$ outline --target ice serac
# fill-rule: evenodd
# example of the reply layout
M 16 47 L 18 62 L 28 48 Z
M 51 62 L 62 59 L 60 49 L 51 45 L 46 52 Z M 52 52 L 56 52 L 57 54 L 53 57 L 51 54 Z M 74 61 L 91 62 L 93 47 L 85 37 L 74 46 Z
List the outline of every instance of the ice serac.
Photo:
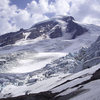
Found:
M 100 87 L 99 89 L 100 85 L 100 64 L 98 65 L 93 67 L 77 73 L 69 76 L 70 77 L 66 76 L 65 76 L 60 79 L 53 84 L 57 84 L 56 85 L 52 87 L 52 88 L 47 91 L 36 93 L 30 94 L 29 92 L 31 91 L 26 91 L 25 95 L 20 96 L 16 97 L 12 97 L 12 95 L 13 94 L 9 93 L 4 96 L 10 96 L 9 98 L 3 99 L 4 98 L 0 99 L 1 100 L 80 100 L 81 97 L 81 100 L 99 100 L 100 96 Z M 49 84 L 51 84 L 49 83 L 45 83 L 44 85 Z M 40 87 L 41 89 L 42 85 L 40 85 Z M 15 89 L 17 90 L 20 88 Z M 47 85 L 49 86 L 51 85 Z
M 89 48 L 82 48 L 80 51 L 79 56 L 81 56 L 81 60 L 83 61 L 83 69 L 85 69 L 96 65 L 100 63 L 100 36 L 99 36 L 96 41 L 92 44 L 91 45 Z
M 31 28 L 27 29 L 20 29 L 20 30 L 16 32 L 12 32 L 5 34 L 1 36 L 0 37 L 0 47 L 8 45 L 13 44 L 17 41 L 22 39 L 25 38 L 24 34 L 22 33 L 30 33 L 28 37 L 27 35 L 27 39 L 33 39 L 37 38 L 42 35 L 44 34 L 51 38 L 51 39 L 54 38 L 63 37 L 63 35 L 68 33 L 69 34 L 71 35 L 70 39 L 74 39 L 78 36 L 83 34 L 84 33 L 88 31 L 87 29 L 75 22 L 73 17 L 71 16 L 63 16 L 55 18 L 49 20 L 38 23 L 32 26 Z M 65 28 L 65 32 L 64 34 L 62 29 L 63 27 L 59 22 L 59 21 L 65 23 L 64 26 L 66 29 Z

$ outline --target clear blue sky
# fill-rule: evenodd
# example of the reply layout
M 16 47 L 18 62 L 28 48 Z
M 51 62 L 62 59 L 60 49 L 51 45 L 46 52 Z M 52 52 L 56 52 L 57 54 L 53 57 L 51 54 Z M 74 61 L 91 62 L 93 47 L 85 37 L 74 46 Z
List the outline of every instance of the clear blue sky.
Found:
M 26 7 L 27 3 L 29 3 L 33 0 L 10 0 L 11 2 L 11 4 L 13 4 L 17 5 L 18 8 L 23 9 Z
M 29 3 L 33 0 L 10 0 L 11 2 L 11 4 L 15 4 L 18 8 L 23 9 L 26 7 L 27 3 Z M 50 2 L 48 3 L 53 2 L 56 0 L 48 0 Z M 38 0 L 34 0 L 38 2 L 40 1 Z

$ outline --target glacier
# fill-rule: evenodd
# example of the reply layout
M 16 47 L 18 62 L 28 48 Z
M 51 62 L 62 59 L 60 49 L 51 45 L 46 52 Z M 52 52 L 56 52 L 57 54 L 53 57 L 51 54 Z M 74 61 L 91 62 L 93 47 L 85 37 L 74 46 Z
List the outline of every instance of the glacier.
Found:
M 0 36 L 0 96 L 1 100 L 4 100 L 1 98 L 7 98 L 7 100 L 11 100 L 15 99 L 20 100 L 17 98 L 26 98 L 23 95 L 27 96 L 28 98 L 32 97 L 30 95 L 33 94 L 32 96 L 34 100 L 41 100 L 43 99 L 39 99 L 35 99 L 34 95 L 36 95 L 36 98 L 37 98 L 37 95 L 45 96 L 43 95 L 47 93 L 48 96 L 52 95 L 53 99 L 49 99 L 52 100 L 66 100 L 70 99 L 75 100 L 80 98 L 84 98 L 81 100 L 95 100 L 93 99 L 99 100 L 99 95 L 98 95 L 100 91 L 99 87 L 99 74 L 97 74 L 99 70 L 100 54 L 100 44 L 99 46 L 100 38 L 100 26 L 84 24 L 77 22 L 73 17 L 69 16 L 60 16 L 62 17 L 53 18 L 53 19 L 41 22 L 34 25 L 29 29 L 21 29 L 17 32 L 13 32 L 6 34 Z M 98 97 L 96 97 L 93 93 L 94 88 L 96 88 L 95 95 L 96 93 Z M 98 77 L 97 79 L 96 79 L 92 76 Z M 43 100 L 49 100 L 43 97 L 44 98 Z M 86 92 L 88 95 L 87 97 L 85 94 Z M 93 95 L 93 98 L 91 99 L 91 95 Z M 9 98 L 9 97 L 14 97 L 10 99 Z M 22 96 L 20 97 L 16 98 L 18 97 L 16 96 Z M 97 84 L 97 87 L 94 85 Z M 72 94 L 72 99 L 71 97 Z M 23 99 L 26 100 L 28 99 Z

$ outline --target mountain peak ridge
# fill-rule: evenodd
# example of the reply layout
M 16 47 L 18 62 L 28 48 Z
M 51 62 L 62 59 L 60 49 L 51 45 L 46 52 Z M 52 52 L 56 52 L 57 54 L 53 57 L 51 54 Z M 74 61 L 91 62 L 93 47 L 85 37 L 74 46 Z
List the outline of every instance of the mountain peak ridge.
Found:
M 11 32 L 0 36 L 0 47 L 2 47 L 8 45 L 13 44 L 17 41 L 23 38 L 24 38 L 23 32 L 24 33 L 30 33 L 27 37 L 27 39 L 34 39 L 42 35 L 43 34 L 48 35 L 48 37 L 52 38 L 50 39 L 54 38 L 63 37 L 63 34 L 67 34 L 66 33 L 70 34 L 71 37 L 68 39 L 74 39 L 78 36 L 83 34 L 88 31 L 87 29 L 75 22 L 74 23 L 74 18 L 71 16 L 60 16 L 62 17 L 50 19 L 39 23 L 35 24 L 30 28 L 29 29 L 25 29 L 21 28 L 19 31 L 15 32 Z M 63 28 L 64 26 L 65 30 L 63 32 Z M 58 27 L 55 27 L 56 26 Z

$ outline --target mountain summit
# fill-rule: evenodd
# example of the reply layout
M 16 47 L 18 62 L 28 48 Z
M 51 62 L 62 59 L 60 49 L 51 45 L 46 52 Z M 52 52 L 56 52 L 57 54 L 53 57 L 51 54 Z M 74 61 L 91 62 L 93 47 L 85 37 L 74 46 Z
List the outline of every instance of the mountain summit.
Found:
M 83 34 L 88 31 L 87 29 L 75 22 L 73 17 L 71 16 L 60 16 L 62 17 L 55 18 L 45 21 L 44 21 L 40 23 L 38 23 L 32 26 L 31 28 L 27 29 L 20 29 L 19 31 L 15 32 L 8 33 L 1 36 L 0 37 L 0 47 L 12 44 L 16 43 L 15 42 L 24 38 L 25 39 L 34 39 L 39 37 L 43 35 L 45 38 L 48 37 L 52 39 L 54 38 L 63 37 L 65 33 L 66 34 L 69 34 L 66 36 L 70 39 L 74 39 L 78 36 Z

